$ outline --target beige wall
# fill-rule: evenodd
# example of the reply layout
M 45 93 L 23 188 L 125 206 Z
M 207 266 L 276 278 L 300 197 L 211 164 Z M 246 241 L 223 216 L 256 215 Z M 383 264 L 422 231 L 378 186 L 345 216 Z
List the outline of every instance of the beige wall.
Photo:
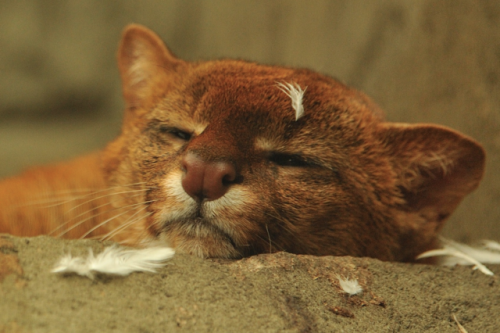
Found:
M 488 153 L 487 172 L 482 186 L 464 202 L 447 226 L 446 234 L 456 239 L 466 241 L 484 238 L 500 239 L 500 57 L 500 1 L 426 0 L 350 0 L 328 1 L 257 0 L 247 1 L 212 0 L 200 1 L 173 0 L 155 1 L 103 0 L 70 1 L 54 0 L 2 0 L 0 4 L 0 139 L 0 176 L 10 175 L 31 164 L 66 158 L 82 152 L 100 147 L 118 132 L 122 105 L 115 56 L 121 29 L 128 23 L 134 22 L 146 25 L 159 33 L 176 54 L 187 59 L 234 57 L 268 63 L 307 67 L 335 76 L 367 93 L 386 110 L 389 120 L 408 122 L 431 122 L 450 126 L 476 138 L 483 143 Z

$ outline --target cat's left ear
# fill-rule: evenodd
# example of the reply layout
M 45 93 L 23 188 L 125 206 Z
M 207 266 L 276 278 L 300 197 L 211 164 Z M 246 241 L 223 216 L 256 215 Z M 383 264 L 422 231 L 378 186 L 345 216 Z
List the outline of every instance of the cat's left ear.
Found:
M 129 107 L 145 107 L 154 102 L 155 98 L 163 95 L 173 84 L 175 74 L 178 70 L 185 62 L 175 57 L 168 49 L 160 38 L 152 31 L 140 25 L 132 24 L 125 28 L 123 34 L 118 53 L 118 63 L 122 81 L 124 97 Z
M 481 145 L 474 140 L 460 133 L 445 127 L 434 125 L 418 124 L 414 125 L 393 123 L 384 123 L 382 133 L 382 141 L 391 160 L 397 179 L 397 183 L 406 202 L 405 211 L 416 214 L 425 221 L 429 230 L 438 231 L 444 222 L 464 197 L 477 187 L 483 175 L 485 166 L 485 153 Z

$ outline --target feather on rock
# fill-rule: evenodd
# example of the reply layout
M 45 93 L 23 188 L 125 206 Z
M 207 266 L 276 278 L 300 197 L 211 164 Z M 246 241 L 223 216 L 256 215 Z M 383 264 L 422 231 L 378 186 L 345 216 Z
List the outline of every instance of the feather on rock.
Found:
M 101 253 L 95 256 L 90 248 L 88 258 L 73 257 L 70 253 L 61 258 L 52 271 L 54 273 L 74 273 L 82 276 L 86 276 L 92 279 L 96 273 L 125 276 L 133 272 L 153 272 L 164 265 L 166 260 L 170 259 L 175 253 L 173 249 L 166 247 L 155 247 L 140 249 L 125 249 L 112 246 L 107 248 Z

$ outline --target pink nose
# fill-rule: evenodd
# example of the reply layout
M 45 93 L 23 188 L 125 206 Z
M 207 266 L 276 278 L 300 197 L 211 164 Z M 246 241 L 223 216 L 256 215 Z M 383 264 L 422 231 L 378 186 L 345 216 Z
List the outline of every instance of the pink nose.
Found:
M 230 185 L 236 180 L 237 174 L 235 167 L 232 163 L 223 161 L 215 162 L 207 162 L 194 153 L 187 153 L 182 162 L 182 166 L 184 170 L 184 174 L 182 180 L 182 185 L 186 193 L 196 200 L 201 200 L 205 199 L 209 201 L 215 200 L 223 196 L 227 191 Z

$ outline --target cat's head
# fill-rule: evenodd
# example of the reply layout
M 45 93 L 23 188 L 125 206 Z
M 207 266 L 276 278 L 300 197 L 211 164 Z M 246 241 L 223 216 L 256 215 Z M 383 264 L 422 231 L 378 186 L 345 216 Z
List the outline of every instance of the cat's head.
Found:
M 148 189 L 143 197 L 120 195 L 115 204 L 136 204 L 148 213 L 143 222 L 148 235 L 168 243 L 179 251 L 206 257 L 237 257 L 282 250 L 294 253 L 369 256 L 387 260 L 411 261 L 418 253 L 433 247 L 443 223 L 465 195 L 477 187 L 483 173 L 485 155 L 480 145 L 464 135 L 440 126 L 400 124 L 384 122 L 380 111 L 366 96 L 329 77 L 308 70 L 260 65 L 243 61 L 225 60 L 190 63 L 176 58 L 154 33 L 141 26 L 132 25 L 125 30 L 118 57 L 127 107 L 121 135 L 107 147 L 103 155 L 105 172 L 112 186 L 137 185 Z

